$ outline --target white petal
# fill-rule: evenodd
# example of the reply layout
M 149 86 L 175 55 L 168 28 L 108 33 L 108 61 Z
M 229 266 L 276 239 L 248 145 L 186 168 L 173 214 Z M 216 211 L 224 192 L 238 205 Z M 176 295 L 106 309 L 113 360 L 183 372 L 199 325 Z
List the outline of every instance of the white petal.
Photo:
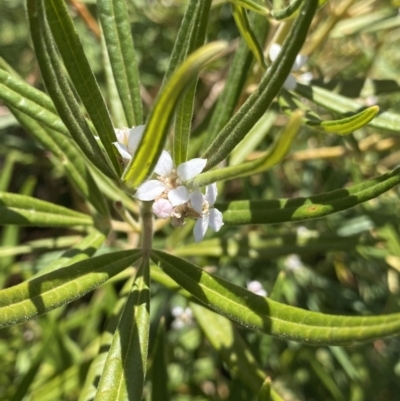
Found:
M 180 179 L 180 180 L 184 182 L 193 178 L 202 172 L 202 171 L 206 165 L 207 161 L 207 159 L 196 158 L 180 164 L 177 169 L 177 174 Z
M 135 153 L 142 138 L 145 127 L 144 125 L 140 125 L 138 126 L 130 129 L 129 132 L 128 144 L 127 144 L 129 152 L 134 156 Z
M 170 175 L 173 168 L 173 162 L 171 156 L 167 151 L 163 150 L 154 170 L 156 174 L 161 175 L 167 176 Z
M 276 60 L 281 51 L 282 47 L 278 44 L 277 43 L 273 43 L 270 47 L 269 52 L 269 57 L 272 62 Z
M 197 219 L 197 220 L 194 227 L 193 232 L 195 238 L 195 242 L 199 242 L 203 239 L 207 229 L 208 225 L 208 216 L 205 216 L 202 218 Z
M 263 289 L 262 284 L 258 281 L 254 280 L 247 283 L 247 289 L 252 292 L 255 293 Z
M 188 189 L 184 186 L 180 186 L 174 189 L 173 189 L 168 192 L 168 198 L 171 203 L 173 206 L 177 206 L 189 201 L 190 195 Z
M 127 147 L 124 145 L 118 142 L 113 142 L 112 144 L 116 147 L 118 151 L 122 158 L 127 160 L 131 160 L 132 158 L 131 154 L 129 153 Z
M 292 75 L 290 73 L 286 80 L 283 86 L 286 90 L 291 91 L 295 89 L 297 84 L 295 77 Z
M 212 208 L 209 212 L 209 225 L 212 230 L 216 232 L 218 232 L 224 223 L 223 222 L 223 216 L 221 212 L 217 209 L 216 208 Z
M 205 198 L 209 204 L 209 205 L 213 206 L 215 202 L 217 197 L 218 192 L 216 183 L 211 183 L 213 184 L 207 185 L 206 190 Z
M 296 57 L 295 61 L 292 68 L 292 71 L 296 71 L 301 69 L 301 67 L 305 64 L 308 59 L 307 57 L 300 54 L 299 53 Z
M 168 200 L 164 199 L 158 199 L 160 200 L 155 201 L 152 207 L 153 213 L 158 217 L 164 219 L 169 218 L 173 210 L 173 206 L 172 205 Z
M 157 180 L 151 180 L 144 183 L 138 187 L 137 191 L 134 196 L 136 198 L 143 201 L 149 201 L 153 200 L 162 194 L 162 193 L 166 188 L 165 184 Z
M 193 208 L 197 213 L 201 214 L 204 200 L 204 196 L 199 190 L 195 190 L 190 194 L 190 198 L 191 204 Z
M 129 134 L 129 129 L 125 127 L 121 129 L 116 128 L 115 131 L 116 137 L 118 142 L 126 146 L 128 142 Z

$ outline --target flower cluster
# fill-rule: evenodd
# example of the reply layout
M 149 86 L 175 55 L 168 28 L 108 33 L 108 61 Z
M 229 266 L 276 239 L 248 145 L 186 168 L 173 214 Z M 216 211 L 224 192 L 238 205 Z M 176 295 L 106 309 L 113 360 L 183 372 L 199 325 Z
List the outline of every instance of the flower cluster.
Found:
M 222 214 L 219 210 L 213 207 L 217 196 L 217 187 L 215 183 L 207 186 L 205 195 L 198 189 L 190 192 L 185 183 L 202 172 L 207 162 L 207 159 L 196 158 L 180 164 L 175 168 L 171 156 L 167 151 L 163 151 L 154 170 L 158 178 L 147 181 L 138 187 L 135 198 L 142 201 L 154 201 L 152 209 L 156 216 L 163 219 L 171 217 L 171 222 L 174 227 L 184 226 L 186 218 L 193 218 L 197 219 L 193 232 L 196 243 L 203 239 L 208 227 L 217 233 L 223 225 Z M 144 130 L 144 126 L 139 126 L 131 129 L 116 130 L 117 140 L 114 144 L 123 158 L 128 161 L 134 156 Z
M 272 62 L 276 60 L 282 49 L 282 48 L 279 44 L 273 43 L 275 44 L 272 44 L 269 50 L 269 57 Z M 292 67 L 291 71 L 296 71 L 300 70 L 307 60 L 307 57 L 300 54 L 298 54 Z M 291 74 L 289 74 L 283 86 L 285 89 L 290 91 L 295 89 L 296 87 L 296 81 L 295 77 Z

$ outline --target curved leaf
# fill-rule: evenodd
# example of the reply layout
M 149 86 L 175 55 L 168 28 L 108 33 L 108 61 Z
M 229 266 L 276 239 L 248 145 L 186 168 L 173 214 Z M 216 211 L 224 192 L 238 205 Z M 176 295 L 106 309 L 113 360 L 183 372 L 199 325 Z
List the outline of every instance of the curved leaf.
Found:
M 232 3 L 233 18 L 234 17 L 237 27 L 242 37 L 253 54 L 263 71 L 265 71 L 267 68 L 262 48 L 258 42 L 256 37 L 250 26 L 247 16 L 246 11 L 241 7 Z
M 91 69 L 82 47 L 81 43 L 64 1 L 62 0 L 45 0 L 44 3 L 46 9 L 47 19 L 59 51 L 72 82 L 96 129 L 98 135 L 117 173 L 121 171 L 121 167 L 118 161 L 116 148 L 112 144 L 116 139 L 114 129 L 106 106 L 95 77 Z
M 343 114 L 351 112 L 360 112 L 363 108 L 360 104 L 355 101 L 333 92 L 316 86 L 307 86 L 298 83 L 295 90 L 298 94 L 331 111 Z M 400 115 L 392 112 L 383 112 L 370 121 L 368 125 L 373 128 L 380 129 L 398 134 L 400 125 Z
M 189 140 L 192 122 L 197 83 L 197 77 L 194 77 L 193 82 L 188 89 L 182 96 L 178 103 L 176 111 L 174 128 L 173 143 L 173 159 L 176 166 L 188 160 L 188 154 Z M 196 50 L 204 44 L 210 9 L 211 7 L 211 0 L 202 0 L 198 2 L 198 6 L 193 23 L 193 28 L 190 35 L 186 39 L 189 44 L 187 52 L 189 54 Z
M 286 340 L 291 340 L 308 344 L 324 344 L 329 345 L 352 344 L 374 340 L 378 338 L 396 335 L 400 334 L 400 313 L 381 316 L 355 317 L 331 315 L 307 311 L 294 307 L 285 305 L 257 295 L 243 288 L 232 284 L 216 276 L 210 274 L 184 260 L 162 252 L 153 250 L 152 257 L 169 276 L 181 286 L 209 308 L 247 328 L 265 333 Z
M 246 101 L 220 132 L 202 156 L 204 158 L 208 160 L 205 170 L 208 170 L 215 166 L 227 157 L 230 153 L 247 134 L 260 118 L 278 93 L 290 72 L 296 57 L 305 41 L 309 27 L 311 24 L 318 2 L 317 0 L 306 0 L 301 12 L 295 22 L 283 45 L 283 48 L 278 57 L 264 75 L 258 87 Z
M 65 137 L 58 132 L 43 126 L 27 115 L 13 108 L 11 108 L 19 123 L 46 149 L 51 152 L 53 156 L 50 160 L 65 170 L 66 176 L 71 183 L 85 199 L 89 201 L 98 212 L 105 217 L 109 216 L 109 211 L 102 192 L 96 184 L 90 172 L 90 164 L 88 165 L 87 161 L 77 148 L 70 138 Z M 93 166 L 93 170 L 98 171 Z M 102 173 L 98 172 L 99 176 Z
M 81 150 L 91 162 L 105 174 L 112 178 L 117 178 L 107 161 L 87 123 L 74 94 L 61 67 L 58 56 L 51 33 L 46 20 L 43 0 L 28 0 L 27 4 L 31 35 L 42 76 L 46 88 L 54 103 L 58 113 L 68 129 L 71 136 L 78 145 Z
M 290 4 L 290 5 L 283 9 L 277 10 L 271 10 L 271 16 L 275 19 L 280 20 L 292 17 L 299 8 L 303 0 L 293 0 Z
M 97 3 L 99 16 L 102 26 L 105 40 L 115 80 L 127 122 L 129 127 L 136 126 L 142 123 L 143 118 L 142 113 L 142 105 L 140 93 L 140 86 L 138 68 L 126 5 L 124 1 L 110 0 L 98 0 Z
M 251 11 L 253 11 L 262 15 L 267 16 L 270 14 L 269 10 L 265 7 L 252 0 L 227 0 L 229 1 L 235 5 L 240 6 L 247 9 Z
M 129 187 L 135 188 L 139 185 L 152 173 L 164 146 L 173 112 L 180 95 L 191 80 L 198 75 L 199 71 L 209 63 L 225 53 L 228 49 L 227 43 L 223 42 L 214 42 L 206 45 L 191 54 L 172 76 L 159 97 L 150 116 L 136 154 L 124 173 L 123 179 Z
M 31 197 L 17 194 L 0 192 L 0 224 L 36 225 L 57 226 L 92 225 L 93 221 L 91 217 L 87 215 L 47 202 Z
M 60 306 L 79 298 L 100 285 L 129 266 L 138 259 L 140 255 L 140 251 L 121 251 L 85 260 L 44 275 L 34 279 L 0 291 L 0 327 L 4 327 L 23 322 L 30 318 L 43 314 Z
M 123 401 L 127 400 L 138 401 L 142 399 L 143 388 L 146 371 L 149 335 L 150 314 L 149 273 L 149 268 L 148 259 L 143 258 L 129 296 L 126 303 L 113 338 L 111 346 L 107 357 L 94 401 Z
M 262 156 L 252 161 L 237 165 L 214 170 L 203 173 L 188 181 L 185 185 L 189 188 L 193 188 L 202 187 L 214 182 L 252 175 L 265 171 L 277 164 L 285 157 L 299 129 L 302 122 L 303 113 L 299 110 L 294 112 L 284 130 L 264 156 Z
M 8 105 L 24 113 L 44 125 L 59 132 L 68 137 L 70 137 L 69 132 L 57 114 L 44 108 L 25 96 L 25 86 L 19 93 L 4 84 L 0 83 L 0 100 L 4 101 Z M 8 77 L 8 85 L 10 80 Z
M 375 118 L 379 111 L 379 106 L 373 106 L 347 117 L 335 120 L 324 121 L 317 116 L 314 112 L 307 108 L 303 101 L 291 95 L 290 93 L 286 92 L 280 97 L 279 101 L 280 105 L 287 114 L 291 115 L 292 111 L 299 108 L 305 111 L 306 117 L 303 121 L 308 125 L 320 128 L 327 133 L 335 133 L 341 135 L 346 135 L 354 131 L 363 127 Z
M 216 207 L 223 212 L 223 220 L 225 224 L 237 225 L 246 224 L 268 224 L 292 221 L 297 221 L 318 218 L 350 208 L 374 198 L 391 189 L 400 183 L 400 167 L 391 172 L 348 188 L 342 189 L 305 198 L 284 199 L 280 199 L 261 201 L 234 201 L 223 204 L 217 204 Z

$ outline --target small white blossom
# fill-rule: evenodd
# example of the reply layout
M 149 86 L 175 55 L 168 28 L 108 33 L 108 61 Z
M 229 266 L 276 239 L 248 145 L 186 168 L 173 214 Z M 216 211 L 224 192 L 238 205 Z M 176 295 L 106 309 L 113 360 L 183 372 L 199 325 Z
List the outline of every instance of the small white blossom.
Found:
M 172 308 L 171 313 L 174 317 L 174 319 L 172 323 L 172 327 L 176 329 L 181 329 L 185 326 L 187 326 L 193 323 L 193 315 L 192 310 L 188 307 L 184 308 L 180 306 L 176 306 Z
M 222 213 L 217 209 L 213 207 L 217 196 L 217 187 L 216 183 L 206 186 L 206 194 L 204 195 L 198 190 L 196 190 L 190 194 L 191 207 L 200 215 L 194 227 L 193 232 L 195 238 L 195 242 L 199 242 L 203 239 L 207 229 L 209 226 L 213 231 L 218 232 L 224 223 L 223 222 Z
M 265 297 L 267 296 L 267 293 L 262 286 L 262 284 L 258 281 L 254 280 L 247 283 L 247 289 L 252 292 L 258 295 Z
M 167 151 L 163 151 L 154 171 L 158 175 L 157 180 L 150 180 L 139 186 L 135 195 L 135 198 L 144 201 L 158 200 L 167 198 L 170 202 L 172 206 L 177 206 L 186 202 L 189 201 L 189 191 L 183 184 L 190 179 L 193 178 L 202 172 L 208 160 L 198 158 L 182 163 L 175 170 L 174 168 L 172 159 L 170 155 Z
M 145 126 L 140 124 L 139 126 L 130 128 L 115 129 L 115 132 L 117 140 L 116 142 L 113 142 L 113 144 L 117 149 L 119 153 L 124 160 L 125 164 L 129 163 L 135 153 L 142 138 Z
M 282 48 L 279 44 L 275 43 L 270 46 L 269 53 L 269 57 L 272 62 L 276 60 L 282 49 Z M 292 67 L 291 71 L 296 71 L 300 70 L 307 60 L 307 57 L 300 54 L 298 54 Z M 283 86 L 287 90 L 294 90 L 296 87 L 296 81 L 295 77 L 291 74 L 289 74 Z

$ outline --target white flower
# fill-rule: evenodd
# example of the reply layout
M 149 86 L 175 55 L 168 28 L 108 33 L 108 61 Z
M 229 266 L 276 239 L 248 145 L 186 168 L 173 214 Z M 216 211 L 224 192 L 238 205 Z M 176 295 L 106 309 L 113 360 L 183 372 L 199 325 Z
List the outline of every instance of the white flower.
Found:
M 206 186 L 206 194 L 204 195 L 198 190 L 196 190 L 190 194 L 190 203 L 194 211 L 198 213 L 200 217 L 198 218 L 193 230 L 193 233 L 195 238 L 195 242 L 199 242 L 203 239 L 207 229 L 209 226 L 213 231 L 218 232 L 224 223 L 223 222 L 222 213 L 217 209 L 212 207 L 216 201 L 217 193 L 217 187 L 216 183 Z
M 170 155 L 167 151 L 163 151 L 154 171 L 158 175 L 157 180 L 149 180 L 138 187 L 135 198 L 144 201 L 156 200 L 153 210 L 158 217 L 163 217 L 156 212 L 167 207 L 165 200 L 169 201 L 172 207 L 177 206 L 189 201 L 190 197 L 189 190 L 182 184 L 201 173 L 207 163 L 207 159 L 196 158 L 180 164 L 175 171 L 172 159 Z M 159 203 L 162 199 L 163 203 Z
M 279 44 L 275 43 L 270 46 L 269 53 L 269 57 L 272 62 L 276 60 L 282 49 L 282 48 Z M 296 71 L 300 70 L 302 66 L 306 63 L 307 59 L 307 57 L 300 54 L 298 54 L 292 67 L 291 71 Z M 294 90 L 296 86 L 296 80 L 294 76 L 290 74 L 289 74 L 283 86 L 287 90 Z
M 267 293 L 262 286 L 262 284 L 258 281 L 252 281 L 247 283 L 247 289 L 252 292 L 256 294 L 264 297 L 267 296 Z
M 172 323 L 172 327 L 175 329 L 181 329 L 185 326 L 191 325 L 193 322 L 193 315 L 192 310 L 188 307 L 184 308 L 180 306 L 176 306 L 172 308 L 171 312 L 174 317 L 174 319 Z
M 140 124 L 139 126 L 130 128 L 115 129 L 115 132 L 117 140 L 116 142 L 113 142 L 113 144 L 117 149 L 120 154 L 126 163 L 130 161 L 134 155 L 137 149 L 143 134 L 145 126 Z

